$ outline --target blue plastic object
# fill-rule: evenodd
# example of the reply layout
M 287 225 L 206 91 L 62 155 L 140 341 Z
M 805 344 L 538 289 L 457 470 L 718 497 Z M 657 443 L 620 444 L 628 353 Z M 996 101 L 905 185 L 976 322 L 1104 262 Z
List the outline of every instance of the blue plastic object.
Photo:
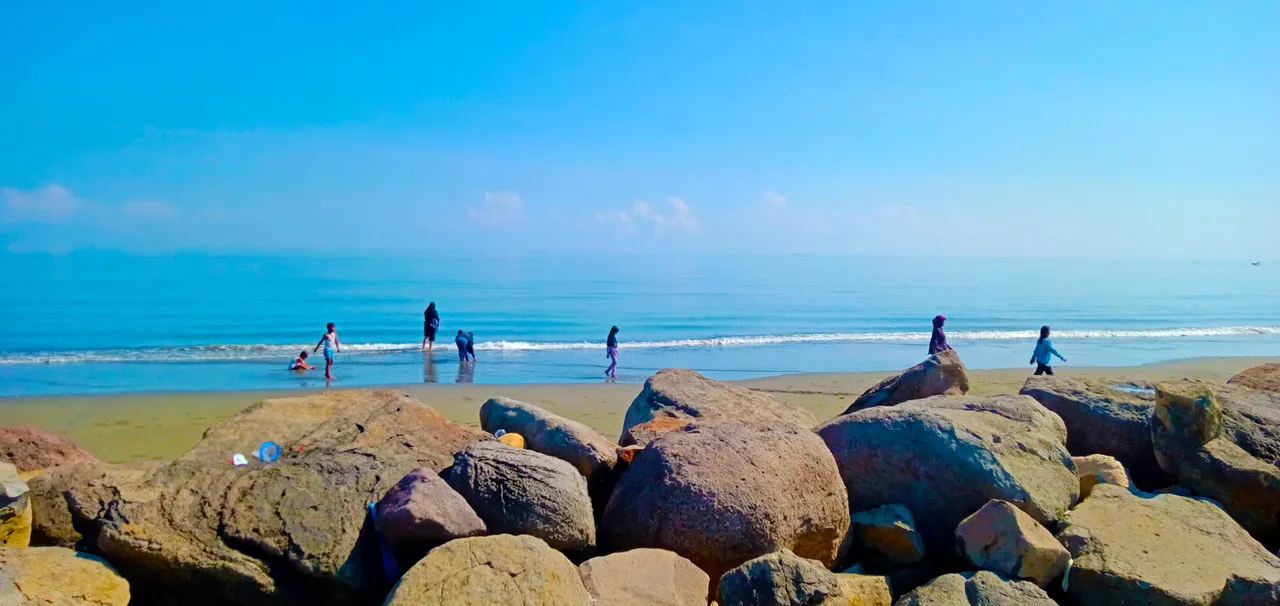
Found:
M 267 441 L 262 444 L 259 450 L 259 459 L 266 463 L 271 463 L 276 461 L 280 457 L 281 449 L 279 445 L 271 441 Z

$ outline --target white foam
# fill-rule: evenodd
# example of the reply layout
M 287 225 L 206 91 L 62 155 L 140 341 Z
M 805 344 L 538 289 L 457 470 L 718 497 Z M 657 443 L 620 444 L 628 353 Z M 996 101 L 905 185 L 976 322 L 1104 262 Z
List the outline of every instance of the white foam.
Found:
M 185 362 L 283 359 L 292 357 L 302 350 L 312 351 L 310 345 L 230 344 L 181 347 L 9 353 L 0 353 L 0 364 L 39 364 L 105 362 Z M 855 342 L 927 342 L 930 334 L 926 332 L 877 332 L 873 333 L 829 333 L 744 336 L 624 342 L 626 349 L 705 348 L 753 347 L 785 344 Z M 1062 330 L 1054 332 L 1054 338 L 1060 340 L 1169 339 L 1259 335 L 1280 335 L 1280 326 L 1235 326 L 1229 327 L 1149 329 L 1141 330 Z M 543 351 L 596 349 L 602 346 L 600 342 L 582 341 L 571 342 L 481 341 L 475 348 L 484 351 Z M 985 341 L 1030 340 L 1038 337 L 1038 331 L 981 330 L 948 332 L 950 341 Z M 416 351 L 421 344 L 412 343 L 383 343 L 343 344 L 342 353 L 354 355 Z

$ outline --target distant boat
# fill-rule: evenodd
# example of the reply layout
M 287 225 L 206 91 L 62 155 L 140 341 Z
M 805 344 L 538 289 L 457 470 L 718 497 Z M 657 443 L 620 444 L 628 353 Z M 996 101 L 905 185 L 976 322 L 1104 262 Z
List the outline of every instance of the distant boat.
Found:
M 1261 261 L 1253 261 L 1255 262 L 1251 262 L 1251 265 L 1255 266 L 1259 266 L 1261 263 Z

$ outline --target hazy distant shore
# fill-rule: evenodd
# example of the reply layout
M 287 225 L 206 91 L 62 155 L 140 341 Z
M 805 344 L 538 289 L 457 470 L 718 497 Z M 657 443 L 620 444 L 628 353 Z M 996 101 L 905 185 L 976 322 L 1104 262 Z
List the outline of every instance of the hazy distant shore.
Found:
M 195 444 L 208 427 L 262 399 L 297 396 L 320 390 L 284 390 L 227 391 L 19 397 L 0 399 L 0 416 L 5 424 L 34 425 L 66 434 L 99 457 L 112 462 L 174 459 Z M 641 389 L 636 383 L 578 384 L 479 384 L 389 385 L 381 387 L 406 390 L 450 419 L 469 426 L 478 426 L 477 409 L 488 398 L 501 395 L 535 403 L 556 413 L 580 421 L 609 436 L 617 437 L 626 408 Z M 808 408 L 821 420 L 839 414 L 858 394 L 895 370 L 871 372 L 800 373 L 745 380 L 737 383 L 773 394 L 776 398 Z M 1059 367 L 1060 375 L 1102 377 L 1115 380 L 1151 382 L 1187 378 L 1223 381 L 1243 369 L 1280 358 L 1258 357 L 1196 358 L 1130 367 Z M 1031 373 L 1029 368 L 970 370 L 972 394 L 1016 393 Z

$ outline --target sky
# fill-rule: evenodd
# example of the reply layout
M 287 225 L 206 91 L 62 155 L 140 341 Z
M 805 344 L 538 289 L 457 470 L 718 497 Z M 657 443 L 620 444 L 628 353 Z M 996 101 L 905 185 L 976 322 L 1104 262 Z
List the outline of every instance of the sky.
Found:
M 1208 3 L 1112 2 L 524 2 L 50 2 L 0 0 L 0 250 L 63 254 L 86 249 L 162 254 L 178 251 L 365 254 L 390 252 L 797 253 L 936 256 L 1280 259 L 1280 3 L 1268 0 Z

